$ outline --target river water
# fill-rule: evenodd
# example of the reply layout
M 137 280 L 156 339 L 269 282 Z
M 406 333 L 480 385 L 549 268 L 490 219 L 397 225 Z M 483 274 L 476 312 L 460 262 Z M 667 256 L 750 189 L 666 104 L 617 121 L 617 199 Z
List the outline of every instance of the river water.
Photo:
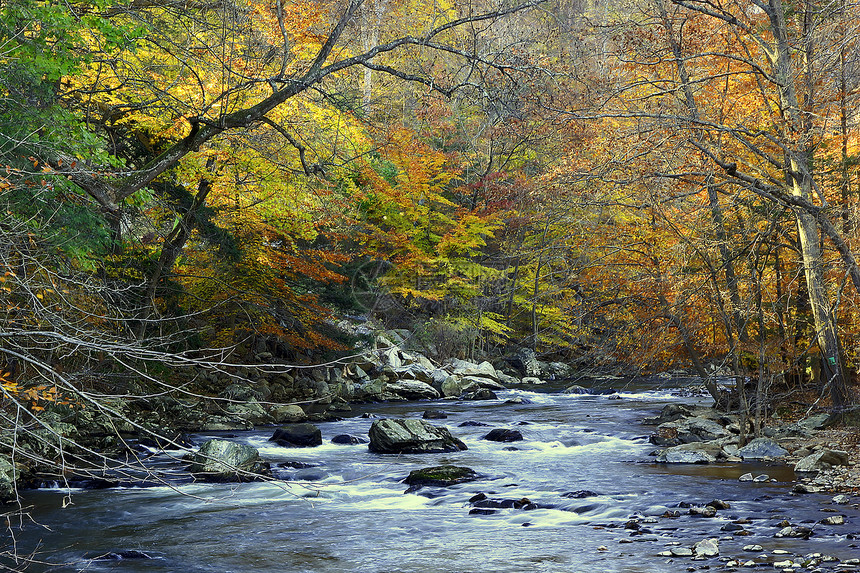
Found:
M 239 484 L 179 484 L 173 487 L 125 488 L 86 491 L 51 489 L 27 492 L 24 500 L 35 523 L 13 529 L 20 553 L 38 549 L 37 557 L 64 565 L 30 567 L 29 571 L 98 571 L 217 573 L 274 572 L 340 573 L 345 572 L 459 573 L 476 572 L 651 572 L 723 569 L 729 557 L 766 564 L 814 553 L 832 554 L 843 561 L 823 564 L 821 570 L 854 570 L 843 562 L 860 555 L 860 512 L 855 505 L 832 505 L 830 495 L 792 495 L 793 472 L 787 467 L 741 464 L 701 466 L 655 465 L 641 418 L 656 414 L 667 402 L 694 402 L 655 382 L 624 387 L 618 399 L 605 395 L 567 395 L 559 392 L 514 390 L 500 392 L 498 401 L 465 402 L 453 401 L 371 404 L 357 411 L 384 417 L 420 417 L 426 409 L 443 409 L 449 418 L 430 422 L 446 426 L 469 447 L 466 451 L 446 454 L 380 455 L 369 453 L 366 445 L 333 445 L 330 440 L 339 433 L 365 437 L 373 419 L 355 417 L 320 424 L 324 446 L 290 450 L 268 442 L 272 428 L 235 433 L 230 438 L 257 447 L 282 481 Z M 402 480 L 414 469 L 443 464 L 471 467 L 483 476 L 480 480 L 447 488 L 423 488 L 410 494 Z M 687 547 L 705 538 L 720 538 L 720 557 L 701 561 L 658 555 L 674 547 Z M 491 514 L 473 514 L 469 499 L 481 492 L 493 500 L 531 500 L 538 509 L 499 509 Z M 714 518 L 692 517 L 679 503 L 705 504 L 719 498 L 731 504 Z M 774 538 L 782 520 L 815 528 L 809 540 Z M 502 444 L 481 439 L 493 427 L 513 428 L 523 433 L 524 441 Z M 737 477 L 746 472 L 770 474 L 777 482 L 739 482 Z M 721 528 L 743 517 L 749 536 L 734 536 Z M 815 523 L 826 516 L 846 514 L 847 524 L 827 526 Z M 93 558 L 112 551 L 127 558 L 100 560 Z M 639 531 L 624 527 L 631 519 L 639 521 Z M 179 463 L 155 456 L 165 468 Z M 761 544 L 763 551 L 743 551 L 750 544 Z M 509 404 L 505 401 L 519 397 L 530 403 Z M 464 422 L 480 422 L 489 426 L 459 426 Z M 666 511 L 680 511 L 680 517 L 665 517 Z M 193 436 L 197 442 L 216 434 Z

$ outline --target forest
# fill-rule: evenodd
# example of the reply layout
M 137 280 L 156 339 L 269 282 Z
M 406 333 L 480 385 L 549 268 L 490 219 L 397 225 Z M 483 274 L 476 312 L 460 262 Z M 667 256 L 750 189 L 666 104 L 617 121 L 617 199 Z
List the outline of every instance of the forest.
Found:
M 51 408 L 110 410 L 111 398 L 174 392 L 217 395 L 224 388 L 196 384 L 198 373 L 254 363 L 262 352 L 283 364 L 311 367 L 354 354 L 356 339 L 337 325 L 352 321 L 407 333 L 408 344 L 433 358 L 494 359 L 521 347 L 584 371 L 631 375 L 679 370 L 700 376 L 715 399 L 760 407 L 799 401 L 841 412 L 856 406 L 860 319 L 860 272 L 853 248 L 858 238 L 859 5 L 848 0 L 347 0 L 74 0 L 8 0 L 0 4 L 0 332 L 3 426 L 37 425 Z

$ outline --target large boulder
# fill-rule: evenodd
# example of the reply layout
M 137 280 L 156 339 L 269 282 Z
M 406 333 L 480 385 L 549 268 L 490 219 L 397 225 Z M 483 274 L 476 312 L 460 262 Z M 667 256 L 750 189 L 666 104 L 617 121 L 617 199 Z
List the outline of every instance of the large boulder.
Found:
M 736 454 L 745 460 L 753 459 L 776 458 L 786 456 L 789 452 L 773 440 L 769 438 L 756 438 L 751 441 L 745 446 L 739 449 Z
M 520 375 L 524 377 L 539 377 L 542 371 L 541 364 L 538 360 L 534 351 L 526 348 L 521 348 L 513 354 L 506 357 L 505 360 L 514 368 L 519 371 Z
M 721 455 L 722 448 L 717 444 L 698 442 L 700 443 L 689 443 L 667 448 L 659 452 L 655 461 L 659 463 L 696 464 L 705 464 L 715 462 L 717 457 Z
M 314 447 L 322 444 L 321 430 L 312 424 L 306 423 L 298 423 L 284 426 L 275 430 L 274 435 L 268 440 L 274 442 L 283 447 Z
M 374 421 L 369 431 L 370 442 L 369 450 L 376 453 L 438 453 L 459 451 L 468 449 L 464 443 L 453 436 L 447 428 L 435 426 L 421 419 L 383 419 Z
M 210 439 L 202 444 L 198 451 L 193 455 L 188 470 L 197 480 L 218 482 L 237 481 L 252 481 L 270 475 L 269 465 L 261 460 L 258 451 L 254 448 L 248 445 L 220 439 Z
M 663 408 L 658 416 L 646 418 L 642 420 L 642 423 L 648 425 L 658 425 L 679 420 L 679 419 L 693 416 L 693 411 L 690 407 L 680 404 L 666 404 Z
M 243 402 L 231 403 L 225 407 L 226 412 L 231 416 L 247 422 L 253 425 L 262 425 L 271 423 L 273 421 L 271 416 L 266 411 L 256 398 L 251 398 Z
M 847 465 L 849 460 L 847 451 L 834 450 L 824 449 L 803 458 L 796 463 L 794 470 L 797 473 L 815 473 L 829 469 L 834 466 L 843 465 Z
M 480 378 L 487 378 L 498 382 L 498 374 L 492 364 L 486 361 L 477 364 L 463 360 L 454 359 L 450 362 L 453 373 L 464 377 L 469 376 Z
M 671 446 L 696 442 L 705 442 L 727 437 L 729 433 L 719 422 L 703 417 L 693 417 L 689 418 L 682 418 L 675 421 L 660 424 L 650 438 L 651 443 L 663 446 Z
M 505 390 L 506 388 L 503 384 L 493 379 L 486 377 L 468 375 L 464 375 L 462 378 L 464 383 L 468 383 L 473 382 L 481 388 L 493 390 Z
M 468 392 L 472 392 L 478 390 L 481 386 L 473 378 L 465 379 L 459 376 L 452 376 L 447 377 L 438 387 L 440 392 L 443 397 L 456 397 Z
M 270 412 L 271 417 L 275 423 L 293 423 L 305 421 L 307 419 L 307 415 L 301 407 L 295 404 L 282 404 L 273 407 Z
M 434 368 L 428 369 L 419 364 L 415 363 L 399 368 L 393 369 L 395 373 L 400 380 L 416 380 L 428 384 L 432 384 L 434 380 L 433 376 Z
M 387 392 L 391 392 L 409 400 L 430 399 L 436 399 L 440 397 L 440 393 L 434 388 L 427 383 L 416 380 L 406 380 L 403 379 L 387 383 L 385 388 Z

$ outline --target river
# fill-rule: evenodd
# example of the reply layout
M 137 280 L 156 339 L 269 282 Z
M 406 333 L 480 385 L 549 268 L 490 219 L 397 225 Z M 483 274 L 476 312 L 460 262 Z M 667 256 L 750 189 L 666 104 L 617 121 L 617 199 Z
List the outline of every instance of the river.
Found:
M 13 529 L 20 553 L 37 549 L 37 557 L 60 565 L 33 565 L 27 571 L 95 571 L 219 573 L 274 572 L 340 573 L 345 572 L 437 573 L 498 572 L 652 572 L 723 569 L 728 559 L 753 560 L 764 566 L 814 553 L 834 555 L 843 561 L 860 555 L 860 512 L 854 505 L 833 506 L 830 494 L 792 495 L 793 472 L 784 466 L 755 464 L 657 465 L 650 456 L 649 429 L 639 422 L 671 402 L 705 402 L 700 398 L 682 398 L 665 381 L 627 385 L 616 397 L 513 390 L 501 392 L 497 401 L 448 401 L 374 404 L 356 408 L 354 417 L 320 424 L 324 446 L 290 450 L 268 442 L 272 428 L 233 433 L 230 438 L 256 446 L 282 481 L 238 484 L 178 483 L 174 486 L 70 491 L 57 488 L 26 492 L 24 498 L 34 522 Z M 365 437 L 373 419 L 356 416 L 362 412 L 381 417 L 420 417 L 426 409 L 442 409 L 449 418 L 430 422 L 446 426 L 469 447 L 458 453 L 390 456 L 369 453 L 366 445 L 334 445 L 330 438 L 341 433 Z M 426 487 L 410 494 L 402 480 L 414 469 L 443 464 L 467 466 L 482 474 L 480 480 L 447 488 Z M 676 547 L 687 547 L 705 538 L 720 538 L 720 557 L 700 561 L 659 555 Z M 500 509 L 491 514 L 475 514 L 469 500 L 481 493 L 494 500 L 531 500 L 538 509 Z M 732 505 L 713 518 L 692 517 L 679 503 L 705 504 L 717 498 Z M 773 538 L 783 520 L 815 528 L 809 540 Z M 515 428 L 525 436 L 523 442 L 499 443 L 481 439 L 493 427 Z M 738 482 L 739 475 L 766 473 L 778 481 L 762 483 Z M 743 517 L 748 536 L 733 535 L 721 528 Z M 847 524 L 826 526 L 815 522 L 836 514 L 847 515 Z M 821 570 L 854 570 L 843 563 L 822 563 Z M 160 454 L 151 461 L 164 467 L 180 465 Z M 126 559 L 92 559 L 111 551 Z M 744 551 L 751 544 L 761 544 L 762 551 Z M 631 520 L 638 521 L 638 530 L 624 527 Z M 488 426 L 460 426 L 465 422 L 480 422 Z M 505 403 L 512 398 L 523 398 L 524 404 Z M 193 436 L 198 443 L 213 434 Z M 678 510 L 680 517 L 664 516 Z

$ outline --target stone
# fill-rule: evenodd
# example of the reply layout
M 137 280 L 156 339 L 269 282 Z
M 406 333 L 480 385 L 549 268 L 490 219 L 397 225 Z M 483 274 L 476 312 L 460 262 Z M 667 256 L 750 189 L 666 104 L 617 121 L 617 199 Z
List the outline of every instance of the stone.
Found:
M 496 370 L 490 362 L 484 361 L 479 364 L 457 359 L 453 359 L 450 364 L 454 374 L 464 377 L 486 378 L 498 382 L 499 378 Z
M 790 453 L 773 440 L 769 438 L 756 438 L 751 441 L 745 446 L 738 450 L 737 455 L 746 460 L 752 459 L 775 458 L 782 457 Z
M 579 385 L 572 385 L 564 390 L 564 394 L 572 394 L 585 395 L 590 393 L 589 389 Z
M 761 474 L 757 476 L 754 477 L 752 481 L 756 483 L 760 483 L 769 481 L 770 479 L 769 475 L 765 474 Z
M 524 377 L 536 377 L 540 375 L 541 371 L 541 365 L 536 356 L 533 350 L 526 348 L 521 348 L 513 354 L 506 357 L 505 360 L 514 368 L 519 371 L 520 375 Z
M 660 424 L 649 438 L 652 444 L 664 446 L 671 446 L 695 442 L 706 442 L 728 437 L 729 433 L 724 427 L 714 420 L 697 416 Z
M 498 398 L 496 394 L 492 391 L 488 389 L 482 388 L 472 392 L 467 392 L 461 395 L 460 399 L 469 401 L 490 400 L 497 400 Z
M 684 557 L 693 556 L 693 550 L 688 547 L 673 547 L 668 550 L 672 556 L 680 557 Z
M 270 414 L 274 422 L 278 424 L 301 422 L 307 420 L 307 415 L 301 407 L 295 404 L 281 404 L 276 406 L 275 406 L 270 410 Z
M 745 473 L 738 478 L 738 481 L 745 482 L 751 482 L 754 480 L 754 476 L 750 473 Z
M 473 379 L 466 380 L 459 376 L 449 376 L 442 382 L 437 387 L 443 397 L 457 397 L 470 392 L 474 392 L 480 389 L 480 384 Z
M 717 444 L 699 443 L 689 443 L 667 448 L 659 452 L 656 459 L 657 463 L 705 464 L 715 462 L 721 451 L 721 447 Z
M 424 420 L 416 419 L 384 419 L 374 421 L 369 431 L 370 442 L 369 451 L 376 453 L 438 453 L 460 451 L 468 449 L 464 443 L 453 436 L 447 428 L 434 426 Z
M 363 438 L 347 434 L 341 434 L 334 436 L 331 440 L 332 444 L 347 445 L 356 445 L 368 443 L 368 440 L 363 439 Z
M 846 465 L 848 462 L 848 453 L 843 451 L 837 450 L 824 449 L 800 459 L 796 464 L 794 470 L 797 473 L 815 473 L 829 469 L 835 466 Z
M 191 456 L 191 463 L 188 467 L 188 471 L 197 479 L 203 481 L 223 482 L 236 481 L 252 481 L 270 475 L 269 465 L 261 460 L 257 449 L 245 444 L 240 444 L 229 440 L 211 439 L 203 443 L 197 452 Z
M 826 413 L 821 413 L 810 416 L 799 421 L 794 424 L 795 425 L 811 431 L 824 429 L 831 417 L 831 415 Z
M 501 428 L 495 428 L 482 438 L 486 440 L 498 442 L 511 442 L 524 440 L 523 439 L 522 433 L 516 430 Z
M 229 415 L 237 417 L 248 422 L 253 425 L 260 425 L 272 423 L 272 418 L 265 410 L 256 398 L 251 398 L 243 402 L 237 403 L 232 403 L 226 406 L 225 410 Z
M 759 552 L 763 551 L 763 547 L 761 545 L 757 544 L 752 544 L 748 545 L 745 545 L 743 548 L 744 551 L 753 552 Z
M 507 388 L 504 385 L 489 378 L 464 375 L 462 378 L 463 382 L 467 383 L 471 382 L 477 385 L 477 387 L 496 391 L 497 390 L 503 390 Z
M 847 495 L 841 494 L 840 494 L 833 497 L 832 500 L 833 504 L 844 505 L 850 503 L 850 499 Z
M 416 380 L 405 380 L 401 379 L 394 382 L 389 382 L 386 386 L 385 391 L 396 394 L 408 400 L 433 399 L 437 399 L 441 397 L 440 393 L 429 384 Z
M 312 424 L 306 423 L 298 423 L 289 425 L 276 429 L 273 435 L 269 440 L 274 442 L 283 447 L 314 447 L 322 444 L 321 430 Z
M 792 492 L 802 494 L 812 493 L 816 493 L 821 490 L 816 486 L 811 485 L 802 483 L 798 483 L 792 488 Z
M 437 410 L 427 410 L 423 412 L 422 417 L 424 419 L 445 419 L 449 416 L 447 413 L 441 410 Z
M 840 515 L 834 515 L 836 516 L 831 516 L 821 520 L 819 523 L 827 525 L 844 525 L 846 521 L 844 516 Z
M 717 510 L 715 507 L 709 505 L 703 507 L 695 506 L 690 508 L 689 513 L 691 515 L 705 517 L 712 517 L 716 516 Z
M 797 538 L 808 539 L 813 533 L 810 528 L 802 526 L 787 526 L 782 528 L 779 532 L 775 534 L 775 537 L 780 538 Z
M 696 556 L 703 557 L 715 557 L 719 555 L 719 540 L 715 538 L 709 538 L 698 542 L 693 546 L 693 551 Z
M 423 486 L 446 487 L 479 479 L 480 475 L 471 468 L 451 465 L 436 466 L 412 470 L 404 482 L 415 488 Z

